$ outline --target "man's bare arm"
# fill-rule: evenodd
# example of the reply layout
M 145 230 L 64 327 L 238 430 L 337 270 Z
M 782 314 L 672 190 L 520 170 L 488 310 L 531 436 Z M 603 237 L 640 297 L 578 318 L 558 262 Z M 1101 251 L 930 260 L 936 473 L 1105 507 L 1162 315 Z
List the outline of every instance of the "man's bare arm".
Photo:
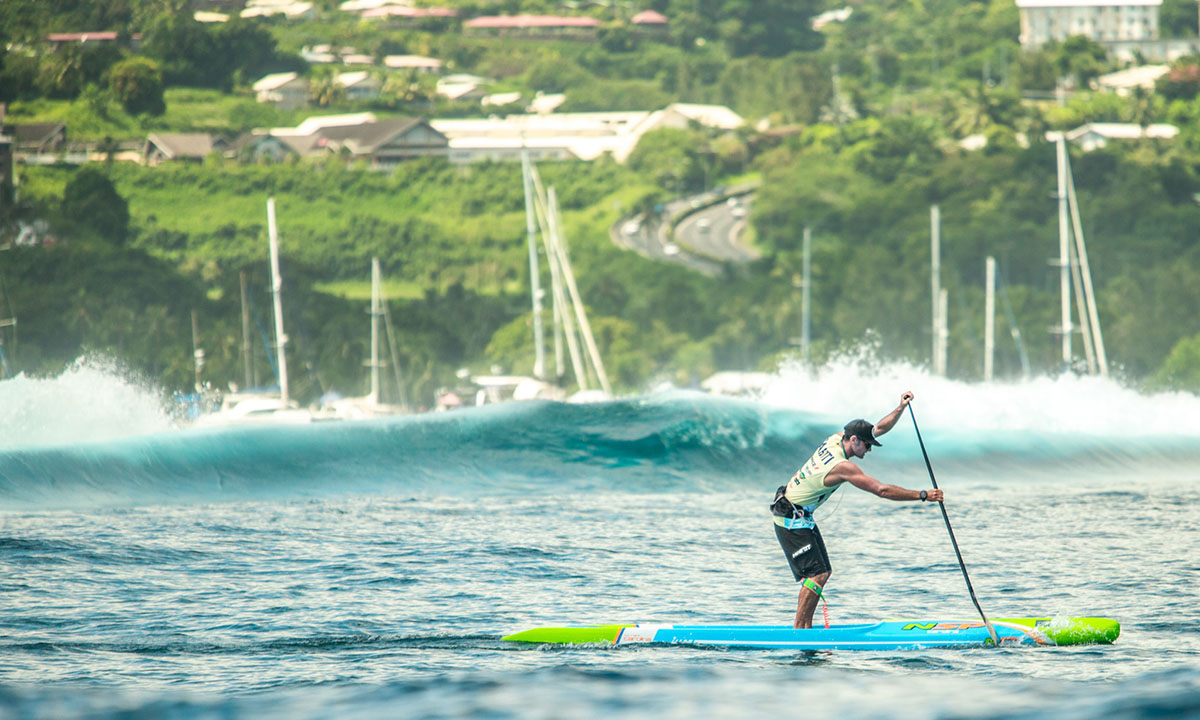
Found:
M 884 483 L 862 471 L 856 464 L 845 462 L 836 466 L 826 477 L 827 486 L 831 478 L 837 482 L 848 482 L 854 486 L 882 498 L 898 501 L 921 501 L 920 490 L 912 490 Z M 944 497 L 941 489 L 931 489 L 926 491 L 926 500 L 932 502 L 942 501 Z
M 886 433 L 892 429 L 898 420 L 900 416 L 914 397 L 912 391 L 906 391 L 902 394 L 900 403 L 897 407 L 882 418 L 874 425 L 873 434 L 877 437 Z

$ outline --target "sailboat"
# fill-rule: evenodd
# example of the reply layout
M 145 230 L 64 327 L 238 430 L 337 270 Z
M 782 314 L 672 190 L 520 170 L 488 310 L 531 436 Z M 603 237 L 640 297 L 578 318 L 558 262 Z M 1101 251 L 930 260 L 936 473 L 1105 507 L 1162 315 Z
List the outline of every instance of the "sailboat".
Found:
M 327 403 L 324 407 L 332 412 L 338 419 L 363 419 L 401 414 L 407 414 L 409 411 L 403 399 L 403 386 L 398 371 L 398 359 L 392 336 L 390 322 L 387 323 L 387 333 L 392 359 L 392 366 L 397 371 L 396 384 L 401 395 L 401 401 L 399 405 L 381 402 L 381 370 L 384 365 L 380 358 L 380 319 L 388 317 L 386 307 L 382 295 L 382 277 L 379 258 L 372 258 L 371 336 L 370 389 L 368 395 L 362 397 L 342 398 Z
M 316 414 L 307 408 L 303 408 L 290 398 L 285 349 L 288 338 L 285 332 L 282 307 L 282 279 L 280 273 L 278 238 L 275 217 L 275 206 L 273 197 L 267 199 L 270 261 L 279 387 L 278 391 L 273 390 L 235 392 L 224 396 L 219 410 L 196 418 L 194 425 L 199 427 L 256 424 L 305 424 L 320 419 L 333 419 L 329 414 Z
M 537 399 L 566 400 L 570 402 L 593 402 L 611 399 L 611 388 L 588 321 L 569 260 L 554 187 L 545 188 L 527 153 L 522 152 L 522 162 L 531 284 L 532 313 L 535 349 L 534 377 L 494 375 L 475 376 L 472 380 L 479 389 L 476 396 L 476 404 L 513 400 Z M 550 271 L 554 329 L 557 384 L 546 381 L 544 338 L 541 319 L 542 309 L 542 293 L 539 276 L 537 241 L 539 228 Z M 579 390 L 569 397 L 560 386 L 565 374 L 564 337 Z M 589 378 L 594 378 L 600 387 L 589 388 Z

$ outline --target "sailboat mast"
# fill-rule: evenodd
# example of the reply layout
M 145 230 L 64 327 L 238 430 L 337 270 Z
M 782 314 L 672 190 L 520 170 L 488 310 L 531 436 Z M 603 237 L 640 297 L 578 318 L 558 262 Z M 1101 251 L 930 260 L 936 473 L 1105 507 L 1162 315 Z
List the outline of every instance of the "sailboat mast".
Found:
M 1077 257 L 1083 284 L 1084 296 L 1087 307 L 1088 324 L 1095 352 L 1100 375 L 1106 377 L 1108 373 L 1106 354 L 1099 321 L 1087 252 L 1082 227 L 1077 197 L 1068 155 L 1066 159 L 1066 169 L 1068 197 L 1074 230 Z
M 522 163 L 527 231 L 527 239 L 530 269 L 530 278 L 535 348 L 534 376 L 540 380 L 545 380 L 545 353 L 542 317 L 542 305 L 536 237 L 537 231 L 534 217 L 530 163 L 527 150 L 522 150 Z
M 1070 369 L 1072 357 L 1072 343 L 1071 339 L 1072 325 L 1070 314 L 1071 308 L 1070 291 L 1070 264 L 1068 202 L 1066 182 L 1066 151 L 1065 136 L 1060 133 L 1057 139 L 1057 192 L 1059 207 L 1059 237 L 1060 255 L 1059 259 L 1061 296 L 1061 325 L 1063 370 Z
M 275 215 L 275 204 L 272 196 L 267 202 L 267 206 L 273 301 L 276 333 L 276 347 L 281 399 L 281 408 L 287 408 L 289 403 L 287 367 L 285 350 L 287 339 L 284 329 L 281 297 L 282 281 L 280 273 L 278 240 Z
M 248 292 L 246 271 L 239 272 L 241 296 L 242 322 L 242 350 L 244 370 L 244 388 L 248 389 L 254 386 L 252 367 L 252 355 L 250 315 L 248 308 Z
M 380 385 L 379 318 L 381 314 L 381 276 L 380 261 L 376 256 L 372 260 L 371 339 L 371 387 L 369 401 L 372 406 L 378 406 L 380 399 Z
M 611 395 L 612 390 L 591 329 L 569 260 L 563 235 L 560 215 L 554 188 L 550 187 L 548 193 L 548 214 L 555 219 L 553 226 L 556 232 L 553 236 L 555 253 L 578 323 L 589 356 L 601 387 L 606 394 Z

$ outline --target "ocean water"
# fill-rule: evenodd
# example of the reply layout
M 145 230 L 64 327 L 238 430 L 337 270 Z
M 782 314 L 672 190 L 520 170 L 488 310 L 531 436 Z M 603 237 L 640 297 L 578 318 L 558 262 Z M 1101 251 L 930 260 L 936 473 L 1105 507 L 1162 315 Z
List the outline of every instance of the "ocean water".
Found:
M 1106 380 L 1066 377 L 982 386 L 932 378 L 916 367 L 845 362 L 812 373 L 786 367 L 757 402 L 670 391 L 589 406 L 529 403 L 355 423 L 199 430 L 175 428 L 149 389 L 102 368 L 80 365 L 56 379 L 0 382 L 0 718 L 734 718 L 798 713 L 808 717 L 991 718 L 1200 717 L 1200 510 L 1200 399 L 1184 394 L 1144 396 Z M 1120 620 L 1123 634 L 1112 646 L 870 652 L 797 652 L 660 646 L 540 647 L 502 643 L 501 635 L 539 625 L 601 623 L 788 623 L 797 591 L 772 532 L 767 506 L 772 494 L 825 436 L 855 416 L 878 420 L 907 388 L 980 602 L 990 617 L 1097 615 Z M 936 505 L 888 502 L 846 487 L 817 514 L 835 567 L 827 594 L 833 622 L 889 618 L 968 619 L 976 617 Z M 907 415 L 861 465 L 883 481 L 920 489 L 930 482 Z

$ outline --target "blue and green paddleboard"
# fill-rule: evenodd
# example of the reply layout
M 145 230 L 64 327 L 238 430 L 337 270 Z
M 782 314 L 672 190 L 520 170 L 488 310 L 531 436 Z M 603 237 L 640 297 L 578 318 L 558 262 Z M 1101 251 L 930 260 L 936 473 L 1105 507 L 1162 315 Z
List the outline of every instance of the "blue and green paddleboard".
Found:
M 637 643 L 652 643 L 804 650 L 896 650 L 944 647 L 981 647 L 993 644 L 985 625 L 978 620 L 962 621 L 890 620 L 870 623 L 836 625 L 826 628 L 796 629 L 781 625 L 615 625 L 535 628 L 503 637 L 505 641 L 551 644 L 572 644 L 591 643 L 621 645 Z M 1057 645 L 1110 644 L 1119 636 L 1120 626 L 1117 621 L 1103 618 L 1030 618 L 993 620 L 992 624 L 1003 645 Z

